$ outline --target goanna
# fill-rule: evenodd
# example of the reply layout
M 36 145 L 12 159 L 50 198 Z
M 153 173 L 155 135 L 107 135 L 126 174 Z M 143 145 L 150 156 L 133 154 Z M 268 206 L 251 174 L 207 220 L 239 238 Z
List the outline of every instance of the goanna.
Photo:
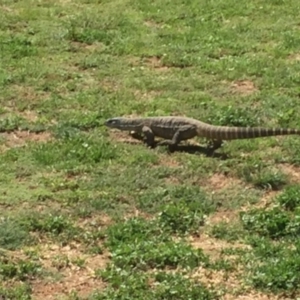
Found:
M 144 141 L 148 146 L 153 147 L 155 143 L 155 137 L 164 138 L 156 145 L 167 145 L 171 147 L 176 146 L 182 141 L 194 138 L 195 136 L 206 138 L 213 142 L 213 148 L 219 148 L 224 140 L 245 139 L 271 136 L 286 135 L 300 135 L 300 129 L 278 128 L 243 127 L 217 126 L 211 125 L 192 118 L 175 116 L 158 116 L 156 117 L 134 118 L 117 117 L 106 120 L 105 124 L 107 127 L 114 128 L 125 131 L 129 131 L 136 136 L 144 136 Z

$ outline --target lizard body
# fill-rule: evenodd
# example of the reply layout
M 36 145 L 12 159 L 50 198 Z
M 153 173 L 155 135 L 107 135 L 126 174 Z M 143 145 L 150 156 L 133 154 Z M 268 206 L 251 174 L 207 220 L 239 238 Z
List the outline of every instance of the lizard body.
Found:
M 196 136 L 206 138 L 213 141 L 215 146 L 218 147 L 221 145 L 223 140 L 244 139 L 283 135 L 300 135 L 300 129 L 276 128 L 244 127 L 216 126 L 205 123 L 195 119 L 185 117 L 173 116 L 163 116 L 159 117 L 131 118 L 118 117 L 109 119 L 105 123 L 106 127 L 114 128 L 125 131 L 130 131 L 138 135 L 144 134 L 146 144 L 153 147 L 156 136 L 165 139 L 165 140 L 158 143 L 158 145 L 165 145 L 174 146 L 178 145 L 181 141 L 190 139 L 196 137 Z

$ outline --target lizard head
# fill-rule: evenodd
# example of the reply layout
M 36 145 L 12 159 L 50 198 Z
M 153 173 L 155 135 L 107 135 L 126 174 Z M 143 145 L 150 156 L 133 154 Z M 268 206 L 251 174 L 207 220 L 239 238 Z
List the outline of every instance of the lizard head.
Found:
M 113 128 L 118 128 L 122 125 L 122 121 L 121 118 L 117 117 L 115 118 L 111 118 L 107 120 L 106 120 L 104 124 L 108 127 Z
M 130 119 L 125 118 L 121 117 L 114 117 L 116 118 L 111 118 L 105 121 L 104 125 L 110 128 L 115 128 L 121 130 L 130 130 L 132 127 L 132 123 L 131 125 Z
M 141 123 L 139 119 L 132 119 L 121 117 L 114 117 L 116 118 L 111 118 L 105 121 L 104 125 L 110 128 L 115 128 L 121 130 L 136 130 L 138 126 L 139 127 L 140 127 L 144 124 L 139 124 Z

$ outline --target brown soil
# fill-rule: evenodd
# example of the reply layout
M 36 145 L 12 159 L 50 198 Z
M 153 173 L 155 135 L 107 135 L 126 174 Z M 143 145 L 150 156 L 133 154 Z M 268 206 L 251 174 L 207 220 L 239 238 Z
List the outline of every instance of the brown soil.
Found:
M 239 80 L 241 81 L 236 81 L 232 83 L 230 87 L 232 91 L 232 92 L 237 93 L 244 95 L 249 95 L 257 91 L 257 89 L 252 81 L 246 80 Z
M 2 138 L 6 141 L 2 144 L 1 148 L 4 149 L 18 147 L 23 146 L 28 142 L 46 142 L 50 140 L 51 139 L 51 135 L 49 132 L 45 132 L 37 133 L 26 131 L 18 131 L 18 130 L 13 132 L 7 133 L 1 133 L 0 136 Z
M 109 259 L 109 254 L 105 253 L 101 255 L 96 255 L 92 256 L 83 254 L 80 250 L 80 246 L 74 243 L 64 247 L 51 244 L 41 246 L 40 261 L 44 268 L 57 274 L 61 278 L 57 281 L 43 279 L 32 282 L 32 288 L 33 292 L 32 297 L 37 300 L 52 299 L 57 299 L 58 297 L 67 296 L 72 292 L 76 292 L 79 297 L 86 297 L 95 290 L 102 290 L 106 285 L 94 275 L 97 269 L 104 269 Z M 75 262 L 79 260 L 84 260 L 83 266 L 79 266 Z

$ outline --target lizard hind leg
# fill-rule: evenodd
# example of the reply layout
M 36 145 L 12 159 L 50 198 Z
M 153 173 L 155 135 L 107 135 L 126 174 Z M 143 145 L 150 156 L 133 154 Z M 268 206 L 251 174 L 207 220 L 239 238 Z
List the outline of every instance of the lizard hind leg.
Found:
M 168 146 L 170 152 L 176 151 L 175 150 L 177 146 L 180 142 L 180 134 L 178 130 L 174 135 L 172 139 L 173 140 L 163 140 L 159 142 L 158 143 L 159 146 Z
M 186 139 L 188 138 L 192 138 L 197 135 L 195 126 L 191 126 L 187 125 L 188 126 L 183 126 L 176 131 L 171 140 L 163 140 L 157 144 L 161 146 L 166 145 L 168 146 L 170 151 L 174 151 L 177 146 L 181 141 Z

